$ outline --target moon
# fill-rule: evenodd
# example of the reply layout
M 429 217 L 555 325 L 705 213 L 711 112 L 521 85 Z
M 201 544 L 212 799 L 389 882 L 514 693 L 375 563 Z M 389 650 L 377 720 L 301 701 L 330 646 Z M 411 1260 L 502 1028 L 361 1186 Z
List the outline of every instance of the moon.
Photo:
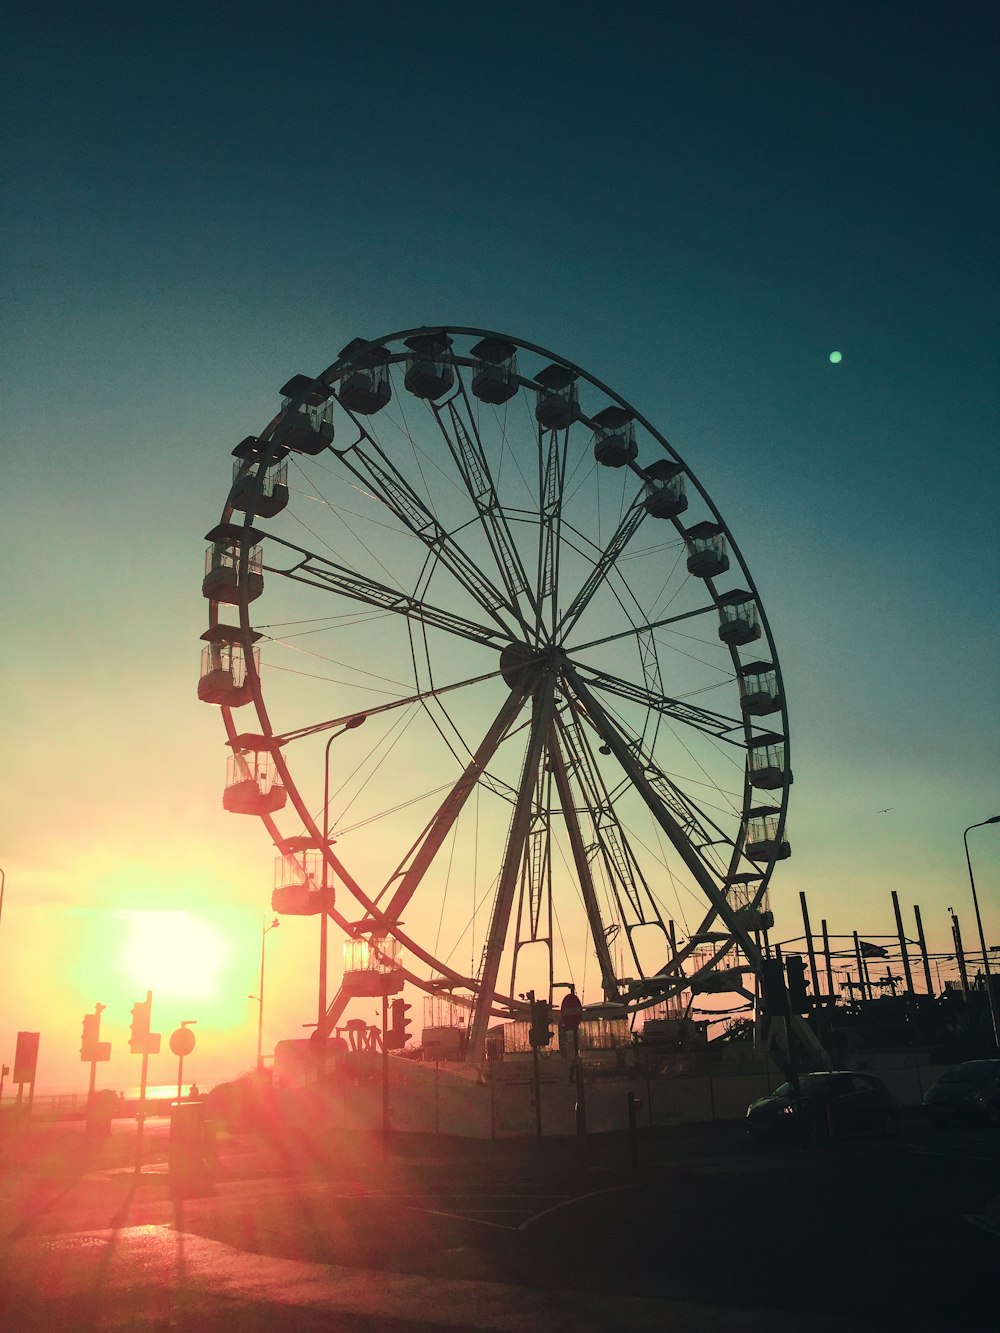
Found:
M 838 350 L 834 350 L 829 355 L 829 361 L 833 364 L 839 364 L 842 360 L 842 353 Z

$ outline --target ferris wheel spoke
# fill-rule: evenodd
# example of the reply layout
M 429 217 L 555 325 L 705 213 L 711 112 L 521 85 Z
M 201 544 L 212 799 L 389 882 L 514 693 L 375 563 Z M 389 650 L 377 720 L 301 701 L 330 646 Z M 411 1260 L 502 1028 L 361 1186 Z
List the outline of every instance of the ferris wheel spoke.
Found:
M 682 834 L 696 854 L 705 860 L 705 848 L 729 847 L 729 864 L 724 872 L 709 859 L 704 862 L 711 873 L 731 878 L 738 854 L 734 840 L 683 790 L 662 771 L 636 736 L 630 735 L 624 741 L 630 754 L 639 762 L 650 785 L 675 819 Z M 595 777 L 591 782 L 593 808 L 598 809 L 612 805 L 613 797 Z M 596 769 L 591 761 L 590 772 L 596 774 Z M 603 732 L 599 730 L 599 734 L 608 746 Z
M 434 417 L 468 492 L 507 594 L 507 601 L 525 634 L 531 630 L 520 609 L 520 597 L 526 597 L 533 616 L 537 614 L 535 597 L 499 497 L 479 431 L 466 399 L 463 384 L 461 395 L 452 395 L 442 407 L 433 406 Z M 459 409 L 459 400 L 465 406 L 465 418 Z
M 270 537 L 271 541 L 298 553 L 302 558 L 288 569 L 266 564 L 265 570 L 291 580 L 323 589 L 453 634 L 463 639 L 499 648 L 514 638 L 506 629 L 490 628 L 433 605 L 420 597 L 414 597 L 347 568 L 282 538 Z
M 602 915 L 577 809 L 567 773 L 565 760 L 557 738 L 553 736 L 549 749 L 560 805 L 583 898 L 591 937 L 600 968 L 605 1002 L 612 1002 L 619 999 L 619 987 L 609 946 L 608 935 Z
M 552 720 L 554 708 L 554 678 L 549 674 L 532 697 L 532 715 L 531 728 L 509 830 L 484 950 L 480 981 L 480 990 L 469 1032 L 469 1041 L 477 1061 L 481 1055 L 496 989 L 502 952 L 507 935 L 518 879 L 523 862 L 545 742 Z
M 641 495 L 634 500 L 605 548 L 601 553 L 590 574 L 564 614 L 555 633 L 563 640 L 570 633 L 599 589 L 605 582 L 632 538 L 638 530 L 646 515 Z
M 350 729 L 359 724 L 358 719 L 364 720 L 377 715 L 404 708 L 494 679 L 502 673 L 499 669 L 442 686 L 432 687 L 414 694 L 383 704 L 371 706 L 318 723 L 273 735 L 271 739 L 273 744 L 283 744 L 312 735 L 350 725 Z
M 386 884 L 379 896 L 380 900 L 397 880 L 398 885 L 383 912 L 385 919 L 398 922 L 418 889 L 425 875 L 459 816 L 468 798 L 517 719 L 525 700 L 526 690 L 515 690 L 509 694 L 486 735 L 459 779 L 445 797 L 431 821 Z
M 599 702 L 571 667 L 565 670 L 574 692 L 584 705 L 589 716 L 635 789 L 671 842 L 692 876 L 750 961 L 755 962 L 761 954 L 755 943 L 738 919 L 725 894 L 692 845 L 675 816 L 655 790 L 644 769 L 609 720 Z
M 574 777 L 580 789 L 582 807 L 590 812 L 594 841 L 589 851 L 592 858 L 599 859 L 604 869 L 605 881 L 616 908 L 617 923 L 624 926 L 634 961 L 639 967 L 639 960 L 632 945 L 631 931 L 638 926 L 655 925 L 666 933 L 664 923 L 651 890 L 631 847 L 616 811 L 615 803 L 603 780 L 585 736 L 577 710 L 571 700 L 569 711 L 560 717 L 560 724 Z
M 507 624 L 501 612 L 519 620 L 517 608 L 486 576 L 429 509 L 407 480 L 392 464 L 370 434 L 361 436 L 372 446 L 366 451 L 360 440 L 339 454 L 340 460 L 397 520 L 433 554 L 436 561 L 446 568 L 478 605 L 506 631 Z
M 584 667 L 577 662 L 576 667 L 586 671 L 586 678 L 590 685 L 668 717 L 677 722 L 694 728 L 743 749 L 743 721 L 665 696 L 645 685 Z
M 540 426 L 537 433 L 539 469 L 539 523 L 536 595 L 537 619 L 537 632 L 543 632 L 546 606 L 553 630 L 557 616 L 559 576 L 559 552 L 562 518 L 562 508 L 568 438 L 568 430 L 543 430 Z
M 572 651 L 576 653 L 628 639 L 693 618 L 704 616 L 710 613 L 717 614 L 717 607 L 714 602 L 703 606 L 666 617 L 651 620 L 632 626 L 628 629 L 595 639 L 573 647 Z
M 551 811 L 551 775 L 548 762 L 544 771 L 539 773 L 535 788 L 530 824 L 519 874 L 519 888 L 515 919 L 514 946 L 511 953 L 509 991 L 513 994 L 516 988 L 519 953 L 524 945 L 541 944 L 545 946 L 549 961 L 548 970 L 549 988 L 552 980 L 552 838 Z

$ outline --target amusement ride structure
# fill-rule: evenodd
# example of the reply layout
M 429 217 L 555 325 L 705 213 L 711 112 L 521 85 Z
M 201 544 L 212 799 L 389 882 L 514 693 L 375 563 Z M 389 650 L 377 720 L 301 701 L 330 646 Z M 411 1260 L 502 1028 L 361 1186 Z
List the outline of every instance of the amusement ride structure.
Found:
M 272 905 L 277 913 L 321 918 L 318 1041 L 335 1029 L 353 996 L 398 992 L 404 980 L 462 1013 L 464 1058 L 481 1064 L 491 1024 L 528 1018 L 528 993 L 550 998 L 562 986 L 582 996 L 585 1016 L 627 1018 L 680 1002 L 684 991 L 751 990 L 761 962 L 769 877 L 787 855 L 788 727 L 779 664 L 759 593 L 724 518 L 678 451 L 622 397 L 570 361 L 506 334 L 438 326 L 351 342 L 323 373 L 289 379 L 274 419 L 234 448 L 233 482 L 219 524 L 209 532 L 203 591 L 210 604 L 198 696 L 220 707 L 230 745 L 224 807 L 261 818 L 279 852 Z M 344 935 L 346 966 L 338 990 L 326 996 L 328 922 Z

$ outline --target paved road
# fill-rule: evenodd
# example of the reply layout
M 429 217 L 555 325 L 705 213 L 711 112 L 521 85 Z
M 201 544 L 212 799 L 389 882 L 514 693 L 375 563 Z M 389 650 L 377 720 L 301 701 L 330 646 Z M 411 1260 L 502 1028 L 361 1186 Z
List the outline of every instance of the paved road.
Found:
M 131 1170 L 131 1126 L 89 1151 L 78 1131 L 40 1134 L 17 1154 L 8 1143 L 0 1193 L 2 1307 L 16 1315 L 18 1328 L 73 1329 L 261 1328 L 330 1329 L 724 1330 L 849 1329 L 994 1329 L 994 1274 L 1000 1254 L 1000 1135 L 976 1129 L 937 1132 L 914 1124 L 901 1140 L 752 1150 L 735 1126 L 641 1137 L 635 1169 L 624 1138 L 519 1145 L 396 1138 L 385 1158 L 378 1140 L 302 1133 L 265 1145 L 247 1134 L 227 1137 L 211 1180 L 174 1192 L 164 1165 L 165 1128 L 147 1126 L 143 1171 Z

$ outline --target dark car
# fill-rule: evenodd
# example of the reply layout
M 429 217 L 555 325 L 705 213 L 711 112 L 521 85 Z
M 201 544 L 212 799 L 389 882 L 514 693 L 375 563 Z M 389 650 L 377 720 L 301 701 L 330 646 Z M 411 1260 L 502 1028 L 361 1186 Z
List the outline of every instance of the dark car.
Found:
M 790 1082 L 783 1083 L 772 1094 L 754 1101 L 747 1110 L 746 1118 L 748 1134 L 760 1141 L 782 1138 L 816 1139 L 835 1138 L 856 1133 L 872 1133 L 889 1137 L 898 1133 L 899 1113 L 895 1097 L 878 1078 L 866 1073 L 851 1071 L 806 1073 L 800 1076 L 798 1097 Z
M 982 1059 L 964 1062 L 946 1071 L 925 1093 L 922 1102 L 923 1108 L 934 1123 L 943 1123 L 948 1120 L 961 1118 L 982 1120 L 993 1126 L 1000 1126 L 1000 1059 Z

